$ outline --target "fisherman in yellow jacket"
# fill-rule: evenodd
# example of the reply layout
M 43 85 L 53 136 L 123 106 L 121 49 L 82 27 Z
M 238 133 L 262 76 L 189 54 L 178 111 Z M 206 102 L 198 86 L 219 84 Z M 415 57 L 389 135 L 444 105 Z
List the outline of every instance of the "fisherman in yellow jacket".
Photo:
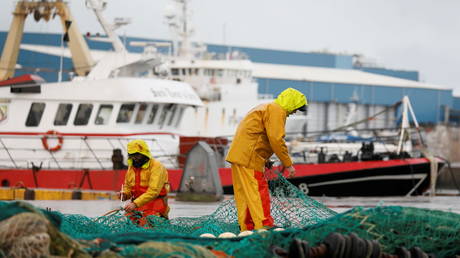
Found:
M 133 140 L 127 144 L 128 156 L 128 168 L 123 187 L 123 191 L 120 195 L 123 200 L 132 199 L 124 208 L 127 212 L 127 215 L 136 223 L 142 226 L 146 224 L 145 217 L 152 215 L 168 218 L 169 208 L 167 201 L 167 195 L 170 190 L 167 171 L 163 165 L 152 157 L 149 148 L 145 141 L 141 140 Z M 141 212 L 143 218 L 136 218 L 133 211 Z
M 285 125 L 287 117 L 297 111 L 306 111 L 307 101 L 305 96 L 300 92 L 292 88 L 288 88 L 282 92 L 273 102 L 259 105 L 252 109 L 240 123 L 238 127 L 226 159 L 231 164 L 234 195 L 238 216 L 238 220 L 241 231 L 274 227 L 274 222 L 270 212 L 270 199 L 268 185 L 263 173 L 266 163 L 271 156 L 275 153 L 289 173 L 289 177 L 295 176 L 295 169 L 292 164 L 284 138 L 285 136 Z

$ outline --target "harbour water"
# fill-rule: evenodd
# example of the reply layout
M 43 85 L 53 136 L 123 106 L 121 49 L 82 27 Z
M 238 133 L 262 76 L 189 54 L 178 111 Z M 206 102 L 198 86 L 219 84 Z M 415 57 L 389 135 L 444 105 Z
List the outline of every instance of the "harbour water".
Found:
M 321 202 L 330 208 L 340 213 L 348 210 L 356 206 L 368 208 L 379 206 L 397 206 L 423 208 L 457 213 L 460 214 L 460 196 L 436 196 L 432 197 L 426 196 L 416 196 L 414 197 L 344 197 L 340 198 L 330 197 L 315 197 L 315 199 Z M 49 208 L 52 210 L 58 211 L 64 214 L 80 214 L 89 217 L 96 217 L 101 216 L 112 210 L 119 208 L 123 205 L 120 201 L 108 200 L 85 201 L 79 200 L 67 201 L 27 201 L 35 206 L 43 208 Z M 201 202 L 183 202 L 177 201 L 172 198 L 169 201 L 171 209 L 170 218 L 183 217 L 197 217 L 212 214 L 220 204 L 220 202 L 203 203 Z M 226 196 L 225 200 L 233 197 L 231 196 Z

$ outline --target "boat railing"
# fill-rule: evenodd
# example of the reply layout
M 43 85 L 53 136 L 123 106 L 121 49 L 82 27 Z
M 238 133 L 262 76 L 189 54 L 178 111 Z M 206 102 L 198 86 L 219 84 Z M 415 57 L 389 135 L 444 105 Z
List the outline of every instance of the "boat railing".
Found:
M 170 135 L 161 135 L 155 137 L 163 137 L 161 141 L 156 138 L 145 138 L 137 136 L 122 137 L 90 136 L 83 136 L 61 135 L 57 136 L 39 135 L 6 135 L 4 134 L 0 136 L 0 167 L 6 168 L 29 169 L 35 166 L 42 164 L 43 168 L 52 169 L 79 169 L 86 168 L 90 169 L 109 170 L 114 168 L 114 159 L 126 164 L 126 147 L 128 142 L 134 139 L 143 139 L 150 145 L 152 154 L 156 158 L 168 167 L 177 167 L 178 140 Z
M 183 142 L 175 135 L 155 135 L 155 137 L 123 136 L 109 136 L 50 135 L 44 134 L 24 135 L 0 133 L 0 168 L 30 169 L 41 164 L 48 169 L 79 169 L 86 168 L 90 169 L 107 170 L 115 169 L 114 159 L 118 161 L 120 166 L 126 166 L 126 147 L 128 142 L 133 139 L 144 139 L 150 146 L 152 155 L 159 160 L 168 168 L 182 168 L 185 161 L 187 153 L 196 142 Z M 286 138 L 288 149 L 292 158 L 295 163 L 322 163 L 377 159 L 390 159 L 410 156 L 415 157 L 420 156 L 416 149 L 411 149 L 413 145 L 409 140 L 405 152 L 394 155 L 397 144 L 398 134 L 397 130 L 379 129 L 386 134 L 377 133 L 377 129 L 357 129 L 358 134 L 366 137 L 353 136 L 349 139 L 346 132 L 300 132 L 288 134 Z M 219 167 L 228 167 L 225 158 L 231 143 L 231 136 L 226 137 L 208 138 L 207 142 L 215 152 Z M 416 139 L 416 136 L 409 135 L 409 139 Z M 364 145 L 373 142 L 373 146 Z M 45 148 L 44 140 L 47 144 Z
M 410 157 L 419 157 L 423 156 L 422 152 L 417 146 L 417 131 L 412 130 L 408 136 L 403 152 L 398 154 L 397 150 L 399 137 L 399 133 L 398 129 L 392 128 L 366 128 L 364 129 L 356 129 L 352 132 L 345 130 L 317 131 L 303 132 L 305 131 L 293 132 L 287 133 L 285 138 L 289 153 L 292 159 L 295 164 L 316 163 L 331 163 L 357 161 L 376 160 L 403 159 Z M 219 167 L 229 167 L 230 165 L 225 162 L 225 158 L 232 141 L 232 136 L 228 135 L 210 139 L 225 139 L 225 141 L 207 141 L 216 154 Z M 189 150 L 196 142 L 181 143 L 182 147 L 187 146 Z M 276 155 L 272 155 L 272 160 L 279 163 L 277 159 Z M 181 159 L 185 159 L 186 153 L 180 155 Z
M 399 136 L 399 130 L 392 128 L 366 128 L 364 129 L 355 129 L 351 132 L 346 130 L 338 130 L 311 132 L 300 132 L 288 134 L 286 138 L 287 146 L 294 163 L 329 163 L 372 160 L 383 160 L 422 156 L 421 152 L 418 148 L 419 143 L 417 143 L 418 138 L 415 134 L 419 133 L 415 130 L 410 131 L 402 153 L 397 153 Z
M 408 129 L 408 134 L 405 140 L 403 151 L 399 154 L 397 151 L 400 132 L 399 128 L 362 128 L 364 129 L 344 130 L 316 131 L 304 132 L 306 131 L 291 132 L 286 134 L 286 144 L 292 160 L 295 164 L 316 163 L 330 163 L 359 161 L 382 160 L 414 158 L 424 157 L 423 147 L 419 141 L 419 132 L 415 129 Z M 232 135 L 216 137 L 227 141 L 213 142 L 209 145 L 217 152 L 218 164 L 221 167 L 228 167 L 231 165 L 225 162 L 225 158 L 232 141 Z M 276 162 L 278 161 L 276 155 L 272 155 L 271 159 Z

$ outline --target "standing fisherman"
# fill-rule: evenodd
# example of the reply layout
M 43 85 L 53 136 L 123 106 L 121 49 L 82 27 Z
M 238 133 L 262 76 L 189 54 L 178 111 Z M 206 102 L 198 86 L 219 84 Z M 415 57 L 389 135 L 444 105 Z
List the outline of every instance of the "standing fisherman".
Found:
M 145 141 L 141 140 L 133 140 L 127 144 L 128 156 L 128 169 L 126 174 L 122 192 L 119 195 L 122 200 L 132 199 L 130 203 L 126 204 L 124 208 L 127 212 L 127 216 L 136 223 L 142 226 L 146 224 L 146 217 L 152 215 L 158 216 L 168 219 L 169 207 L 167 203 L 167 195 L 170 190 L 168 179 L 168 173 L 163 165 L 152 157 L 149 148 Z M 139 211 L 142 215 L 141 219 L 136 217 L 133 211 Z
M 288 88 L 282 92 L 273 102 L 259 105 L 252 109 L 239 124 L 228 154 L 226 160 L 231 163 L 234 194 L 235 201 L 238 214 L 238 220 L 241 231 L 274 227 L 274 222 L 270 212 L 270 199 L 268 185 L 263 173 L 265 164 L 274 152 L 278 157 L 283 165 L 289 172 L 289 177 L 295 176 L 295 169 L 292 164 L 284 138 L 286 118 L 297 111 L 307 111 L 307 101 L 305 96 L 300 92 L 292 88 Z

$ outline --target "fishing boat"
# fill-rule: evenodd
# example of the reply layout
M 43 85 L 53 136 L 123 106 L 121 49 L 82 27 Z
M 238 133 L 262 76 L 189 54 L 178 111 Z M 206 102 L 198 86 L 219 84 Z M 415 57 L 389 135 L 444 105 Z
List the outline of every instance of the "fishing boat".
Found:
M 141 67 L 137 70 L 154 69 L 159 62 L 154 55 L 133 61 L 115 36 L 113 40 L 116 51 L 104 57 L 95 64 L 92 59 L 85 42 L 65 3 L 61 1 L 51 2 L 44 1 L 38 2 L 21 1 L 16 4 L 15 16 L 1 59 L 2 64 L 14 63 L 17 56 L 19 46 L 14 44 L 16 39 L 21 37 L 22 29 L 21 25 L 29 13 L 34 13 L 35 20 L 48 19 L 55 13 L 59 15 L 63 21 L 66 38 L 75 59 L 73 59 L 75 67 L 84 67 L 72 81 L 65 82 L 47 83 L 36 75 L 25 75 L 5 80 L 0 82 L 0 138 L 2 149 L 0 153 L 0 171 L 3 186 L 23 185 L 28 187 L 65 188 L 78 186 L 78 182 L 66 176 L 84 171 L 99 170 L 111 178 L 113 173 L 108 170 L 113 168 L 112 158 L 123 161 L 122 153 L 127 143 L 134 138 L 142 138 L 147 141 L 155 156 L 168 167 L 177 167 L 176 156 L 179 150 L 178 127 L 184 117 L 184 110 L 189 107 L 197 107 L 203 104 L 199 97 L 188 83 L 152 77 L 134 77 L 130 72 L 132 66 Z M 59 172 L 46 180 L 41 180 L 35 173 L 40 171 L 40 175 L 47 175 L 46 169 Z M 5 76 L 11 77 L 11 69 L 4 69 Z M 32 175 L 25 171 L 34 171 Z M 35 184 L 30 184 L 32 178 Z
M 0 90 L 5 99 L 1 104 L 2 116 L 0 138 L 2 144 L 0 178 L 3 186 L 17 186 L 68 189 L 118 190 L 124 179 L 125 167 L 117 165 L 116 158 L 123 163 L 122 153 L 128 141 L 134 138 L 144 138 L 151 144 L 154 156 L 158 158 L 168 167 L 170 183 L 173 191 L 177 190 L 182 179 L 183 170 L 179 166 L 177 153 L 191 148 L 193 143 L 201 140 L 210 143 L 220 158 L 224 156 L 232 139 L 224 138 L 186 137 L 174 132 L 183 114 L 180 110 L 190 105 L 201 106 L 200 99 L 188 85 L 180 82 L 136 78 L 136 91 L 132 91 L 133 78 L 84 81 L 40 85 L 39 79 L 31 76 L 1 82 Z M 410 102 L 404 98 L 402 125 L 400 129 L 399 144 L 382 143 L 368 138 L 360 138 L 361 143 L 343 142 L 322 142 L 317 139 L 312 143 L 302 139 L 287 142 L 298 173 L 290 181 L 304 192 L 312 196 L 390 196 L 423 194 L 431 185 L 443 163 L 433 157 L 409 154 L 406 138 L 409 128 L 408 117 Z M 224 193 L 232 194 L 231 169 L 221 160 L 219 173 Z M 50 127 L 54 129 L 44 133 L 40 132 Z M 337 141 L 338 137 L 328 137 Z M 151 132 L 152 127 L 158 131 Z
M 219 171 L 224 192 L 231 193 L 232 189 L 230 167 L 223 160 L 234 130 L 246 112 L 256 104 L 271 101 L 257 97 L 257 85 L 251 77 L 251 61 L 236 57 L 221 59 L 207 59 L 203 53 L 199 59 L 184 39 L 178 48 L 180 55 L 159 56 L 151 49 L 159 44 L 144 43 L 147 51 L 141 57 L 128 53 L 102 16 L 100 1 L 90 0 L 91 5 L 114 47 L 114 51 L 103 57 L 94 65 L 83 47 L 77 48 L 87 57 L 84 68 L 91 64 L 91 69 L 82 71 L 80 76 L 69 82 L 45 83 L 32 75 L 0 82 L 1 103 L 0 136 L 0 180 L 3 186 L 22 186 L 30 188 L 85 189 L 118 191 L 122 183 L 125 171 L 123 152 L 128 141 L 134 138 L 145 139 L 149 144 L 154 156 L 167 166 L 172 190 L 177 190 L 182 176 L 181 160 L 196 142 L 203 140 L 211 144 L 220 158 Z M 302 140 L 303 150 L 292 152 L 293 157 L 309 157 L 302 160 L 295 158 L 297 174 L 291 181 L 310 195 L 344 196 L 357 195 L 394 195 L 421 194 L 432 181 L 432 175 L 443 165 L 439 161 L 420 156 L 406 156 L 402 150 L 403 136 L 395 155 L 388 154 L 376 160 L 371 160 L 355 153 L 356 159 L 348 160 L 336 153 L 337 159 L 332 159 L 332 146 L 323 146 L 323 150 L 329 150 L 327 155 L 318 147 L 306 146 Z M 287 122 L 288 136 L 296 138 L 309 135 L 298 128 L 303 128 L 308 118 L 304 113 Z M 78 38 L 79 32 L 69 33 L 70 42 L 82 42 Z M 316 151 L 319 163 L 311 161 L 310 155 Z M 352 144 L 343 147 L 351 152 Z M 294 141 L 288 141 L 289 146 L 294 147 Z M 320 161 L 321 155 L 330 157 Z M 77 28 L 72 21 L 72 29 Z

